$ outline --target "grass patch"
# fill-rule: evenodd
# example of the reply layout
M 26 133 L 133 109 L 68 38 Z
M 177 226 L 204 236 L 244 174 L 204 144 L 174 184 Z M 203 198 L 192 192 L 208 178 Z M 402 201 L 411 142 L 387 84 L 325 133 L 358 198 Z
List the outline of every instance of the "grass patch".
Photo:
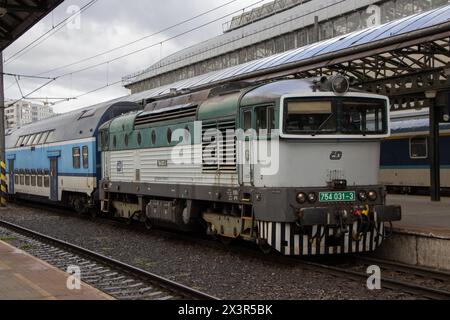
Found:
M 20 249 L 23 250 L 28 250 L 33 248 L 33 245 L 29 244 L 25 244 L 21 246 Z
M 16 240 L 18 239 L 12 236 L 3 236 L 5 237 L 0 237 L 0 241 L 1 241 L 7 242 Z

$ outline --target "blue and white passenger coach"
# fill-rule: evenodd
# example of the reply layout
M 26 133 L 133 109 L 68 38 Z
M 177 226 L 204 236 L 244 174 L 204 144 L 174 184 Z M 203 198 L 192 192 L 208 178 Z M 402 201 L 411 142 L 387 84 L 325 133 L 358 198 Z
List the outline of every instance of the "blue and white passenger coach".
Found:
M 106 122 L 125 113 L 139 109 L 139 105 L 131 102 L 108 102 L 54 117 L 32 124 L 26 125 L 7 134 L 6 141 L 7 182 L 9 194 L 19 198 L 57 202 L 72 206 L 78 210 L 85 211 L 90 205 L 94 204 L 94 197 L 97 189 L 101 164 L 96 139 L 99 127 Z

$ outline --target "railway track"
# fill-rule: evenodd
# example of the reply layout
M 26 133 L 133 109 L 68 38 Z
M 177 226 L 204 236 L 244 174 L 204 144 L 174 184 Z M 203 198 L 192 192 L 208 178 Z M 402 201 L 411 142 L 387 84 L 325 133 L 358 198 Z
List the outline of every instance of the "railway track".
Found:
M 450 299 L 450 273 L 387 261 L 364 256 L 321 257 L 309 259 L 283 256 L 275 253 L 264 255 L 254 247 L 246 243 L 239 242 L 235 245 L 224 246 L 219 242 L 199 237 L 198 238 L 188 234 L 182 234 L 161 230 L 152 230 L 162 235 L 167 235 L 213 248 L 218 249 L 224 249 L 239 254 L 250 255 L 259 259 L 265 259 L 270 262 L 291 265 L 300 266 L 313 271 L 318 271 L 333 275 L 337 277 L 344 277 L 365 285 L 369 276 L 366 271 L 368 266 L 375 265 L 380 266 L 382 273 L 382 289 L 399 290 L 416 297 L 435 300 Z M 59 208 L 50 208 L 39 205 L 27 203 L 20 203 L 41 210 L 51 211 L 58 214 L 68 214 Z M 130 227 L 120 222 L 104 218 L 95 220 L 98 222 L 111 224 L 115 226 L 121 225 L 125 228 Z M 146 232 L 144 227 L 135 229 L 140 232 Z
M 381 271 L 381 283 L 382 289 L 399 290 L 419 298 L 435 300 L 446 300 L 450 299 L 450 274 L 445 272 L 413 266 L 382 260 L 356 256 L 349 256 L 345 262 L 338 262 L 334 259 L 324 262 L 318 262 L 310 260 L 301 262 L 312 269 L 319 270 L 333 274 L 337 276 L 344 276 L 354 280 L 365 284 L 370 276 L 367 272 L 367 268 L 374 265 L 380 267 Z
M 22 250 L 66 272 L 69 266 L 76 266 L 82 269 L 82 281 L 119 300 L 219 300 L 214 297 L 194 289 L 113 259 L 83 248 L 39 233 L 5 221 L 0 220 L 0 238 L 20 241 Z

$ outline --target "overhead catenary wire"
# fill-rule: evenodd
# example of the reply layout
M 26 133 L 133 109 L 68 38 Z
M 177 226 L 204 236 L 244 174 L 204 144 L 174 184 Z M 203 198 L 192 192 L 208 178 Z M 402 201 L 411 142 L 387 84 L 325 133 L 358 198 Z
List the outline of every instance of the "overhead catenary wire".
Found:
M 89 61 L 107 54 L 114 52 L 132 45 L 165 32 L 193 21 L 201 17 L 223 8 L 240 0 L 232 0 L 214 8 L 208 10 L 197 15 L 170 26 L 164 28 L 158 31 L 140 38 L 124 44 L 88 57 L 75 61 L 71 63 L 59 66 L 44 72 L 40 73 L 36 75 L 41 75 L 45 74 L 50 73 L 64 69 Z
M 62 29 L 65 26 L 66 22 L 72 21 L 76 17 L 93 6 L 99 0 L 92 0 L 82 7 L 76 12 L 72 15 L 63 20 L 56 25 L 53 25 L 52 28 L 32 41 L 27 45 L 10 56 L 4 60 L 4 64 L 8 64 L 24 55 L 25 54 L 42 43 Z
M 52 77 L 47 77 L 32 75 L 28 75 L 12 73 L 3 72 L 2 74 L 5 76 L 9 76 L 17 78 L 23 78 L 40 79 L 47 79 L 45 80 L 56 79 Z
M 34 93 L 39 91 L 43 88 L 47 86 L 51 83 L 55 81 L 57 79 L 51 79 L 29 93 L 25 95 L 22 94 L 22 98 L 18 99 L 4 107 L 7 108 L 8 108 L 25 99 Z M 22 92 L 22 91 L 19 86 L 20 91 Z
M 185 35 L 201 29 L 205 27 L 221 20 L 230 16 L 232 16 L 241 11 L 241 9 L 232 12 L 218 18 L 212 20 L 203 24 L 182 32 L 158 42 L 141 48 L 128 53 L 103 62 L 98 63 L 88 66 L 76 70 L 61 74 L 54 78 L 59 78 L 64 77 L 82 72 L 108 64 L 122 59 L 141 52 L 160 45 L 163 43 L 173 40 Z M 249 8 L 266 1 L 267 0 L 259 0 L 250 5 L 244 8 Z

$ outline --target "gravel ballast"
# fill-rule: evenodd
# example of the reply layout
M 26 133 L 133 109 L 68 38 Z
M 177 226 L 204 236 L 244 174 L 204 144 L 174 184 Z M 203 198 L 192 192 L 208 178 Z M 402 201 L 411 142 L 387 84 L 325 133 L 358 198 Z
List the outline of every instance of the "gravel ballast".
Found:
M 11 204 L 8 208 L 0 209 L 0 219 L 91 250 L 178 282 L 223 299 L 242 300 L 251 299 L 288 300 L 347 299 L 414 299 L 411 295 L 386 289 L 371 291 L 366 288 L 366 283 L 354 281 L 307 269 L 298 264 L 279 263 L 265 259 L 262 253 L 251 255 L 220 247 L 211 241 L 212 245 L 205 245 L 205 241 L 186 240 L 184 236 L 180 236 L 176 233 L 155 231 L 144 232 L 141 228 L 128 227 L 119 223 L 114 223 L 78 217 L 72 213 L 65 214 Z

